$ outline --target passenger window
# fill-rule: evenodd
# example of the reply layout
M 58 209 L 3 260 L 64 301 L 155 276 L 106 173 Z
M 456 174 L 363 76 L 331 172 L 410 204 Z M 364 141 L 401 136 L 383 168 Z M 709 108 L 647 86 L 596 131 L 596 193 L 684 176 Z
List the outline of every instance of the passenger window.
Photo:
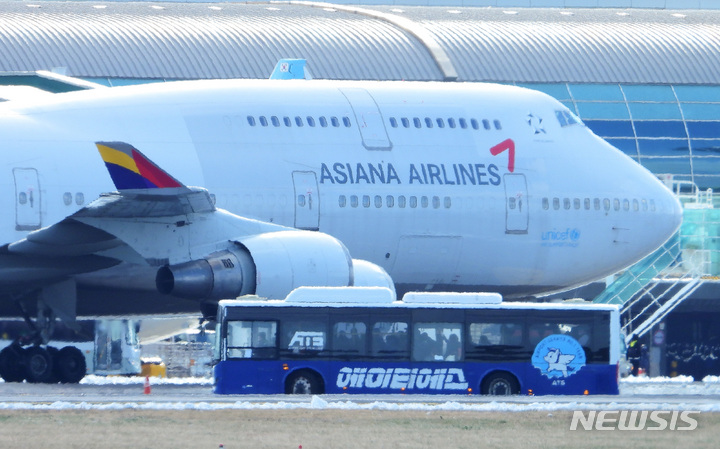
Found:
M 447 119 L 448 125 L 449 127 L 454 129 L 456 126 L 455 119 L 451 118 L 449 118 Z
M 292 123 L 290 118 L 286 116 L 282 118 L 285 126 L 287 127 L 291 127 Z
M 319 117 L 319 122 L 322 128 L 323 127 L 327 127 L 328 124 L 326 118 L 324 116 L 320 116 L 322 117 Z
M 563 205 L 565 210 L 569 210 L 571 207 L 571 203 L 569 198 L 564 198 L 563 201 Z
M 340 195 L 339 197 L 338 204 L 339 202 L 339 207 L 344 208 L 346 205 L 346 196 L 344 195 Z
M 389 120 L 391 125 L 391 127 L 396 128 L 398 127 L 398 124 L 397 120 L 393 117 L 392 116 Z
M 402 124 L 404 128 L 409 128 L 410 126 L 409 119 L 404 117 L 401 120 Z
M 443 119 L 439 118 L 436 119 L 436 120 L 438 128 L 444 128 L 445 125 Z
M 498 120 L 494 120 L 494 125 L 496 130 L 500 130 L 502 129 L 501 122 Z
M 301 127 L 303 126 L 303 122 L 301 117 L 297 116 L 296 115 L 295 120 L 296 126 Z
M 412 353 L 414 361 L 458 361 L 462 360 L 463 353 L 462 348 L 462 327 L 460 323 L 453 323 L 429 322 L 427 323 L 419 322 L 414 325 L 413 334 L 413 344 Z
M 351 122 L 349 118 L 347 117 L 343 117 L 343 123 L 345 127 L 351 127 Z
M 370 197 L 367 195 L 363 195 L 363 207 L 368 208 L 370 207 Z
M 508 207 L 509 209 L 514 210 L 516 207 L 516 197 L 509 197 L 508 200 Z
M 265 116 L 260 116 L 259 120 L 261 125 L 264 127 L 266 127 L 268 126 L 268 122 Z
M 404 322 L 378 322 L 374 324 L 372 331 L 372 355 L 379 358 L 407 358 L 409 353 L 408 324 Z
M 639 211 L 639 203 L 637 199 L 633 199 L 633 211 L 635 211 L 635 212 Z
M 422 196 L 421 199 L 421 207 L 423 208 L 427 208 L 429 203 L 428 198 L 427 196 Z
M 475 118 L 471 119 L 471 123 L 472 127 L 474 130 L 478 130 L 479 128 L 479 123 Z
M 621 210 L 620 209 L 620 203 L 619 199 L 615 198 L 613 201 L 614 210 L 617 211 Z
M 460 127 L 463 129 L 467 129 L 467 124 L 466 119 L 462 118 L 460 118 L 459 121 Z
M 350 198 L 351 207 L 356 208 L 358 207 L 358 196 L 356 195 L 352 195 Z
M 315 127 L 315 121 L 313 117 L 309 116 L 307 116 L 306 119 L 307 122 L 310 127 Z
M 427 128 L 432 128 L 433 126 L 433 122 L 431 118 L 426 117 L 425 119 L 425 123 Z
M 434 209 L 438 209 L 440 206 L 440 198 L 437 196 L 433 196 L 432 200 L 432 204 Z
M 276 354 L 277 328 L 277 322 L 273 321 L 227 321 L 227 358 L 274 358 Z
M 630 204 L 628 199 L 624 199 L 623 202 L 623 210 L 625 211 L 629 211 L 630 209 Z
M 581 209 L 581 202 L 579 198 L 575 198 L 573 201 L 574 209 L 577 210 Z
M 278 127 L 280 126 L 280 122 L 278 117 L 277 116 L 273 116 L 271 117 L 271 121 L 273 125 L 273 126 Z
M 444 200 L 444 207 L 447 209 L 451 208 L 451 197 L 445 197 Z
M 390 208 L 394 207 L 394 197 L 390 195 L 386 196 L 386 205 L 389 209 Z
M 604 210 L 607 211 L 609 211 L 611 206 L 610 200 L 607 198 L 606 197 L 603 201 Z
M 252 116 L 247 116 L 247 120 L 249 125 L 251 126 L 255 126 L 256 124 L 255 118 Z
M 405 208 L 406 204 L 406 200 L 405 196 L 402 196 L 402 195 L 398 197 L 398 207 L 401 208 Z
M 413 121 L 415 128 L 421 128 L 421 120 L 419 118 L 415 117 L 414 119 L 413 117 Z
M 648 209 L 648 203 L 646 199 L 643 199 L 641 200 L 642 206 L 643 211 L 647 211 Z
M 409 203 L 411 208 L 416 208 L 417 206 L 417 197 L 415 196 L 411 196 L 409 199 Z
M 381 208 L 382 206 L 382 198 L 380 195 L 376 195 L 374 198 L 374 203 L 376 208 Z
M 20 192 L 18 195 L 18 203 L 22 205 L 26 204 L 27 202 L 27 196 L 26 192 Z
M 486 119 L 483 119 L 482 121 L 484 129 L 486 130 L 490 130 L 491 128 L 490 121 Z
M 553 209 L 555 210 L 559 210 L 560 208 L 560 202 L 559 198 L 555 197 L 554 199 L 553 197 Z
M 469 329 L 470 337 L 472 345 L 481 347 L 494 346 L 518 346 L 522 345 L 523 339 L 523 323 L 518 323 L 497 321 L 499 322 L 489 322 L 471 323 Z
M 339 121 L 337 117 L 331 117 L 331 119 L 330 120 L 333 127 L 339 127 Z
M 656 211 L 656 207 L 654 199 L 651 199 L 650 202 L 650 210 L 651 212 L 655 212 Z
M 545 196 L 542 200 L 542 206 L 543 210 L 548 210 L 549 208 L 549 199 L 546 197 Z
M 299 207 L 304 207 L 306 203 L 306 199 L 304 194 L 303 196 L 302 194 L 297 196 L 297 203 Z
M 283 327 L 280 338 L 280 346 L 282 353 L 290 356 L 294 354 L 313 355 L 327 349 L 327 323 L 320 320 L 307 319 L 305 320 L 288 320 L 283 322 Z
M 600 200 L 599 198 L 595 198 L 593 201 L 594 205 L 594 209 L 596 210 L 600 210 L 601 209 Z
M 367 328 L 364 322 L 339 322 L 333 325 L 333 331 L 332 335 L 333 339 L 332 344 L 333 355 L 338 356 L 353 356 L 364 355 L 367 353 L 366 348 L 366 336 Z

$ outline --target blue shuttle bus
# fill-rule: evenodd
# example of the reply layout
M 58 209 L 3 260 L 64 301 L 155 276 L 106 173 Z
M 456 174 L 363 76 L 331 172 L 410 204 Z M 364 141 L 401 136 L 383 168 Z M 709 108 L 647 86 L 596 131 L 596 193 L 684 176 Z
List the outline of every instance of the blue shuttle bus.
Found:
M 618 367 L 620 348 L 619 310 L 614 306 L 570 302 L 560 303 L 528 303 L 506 302 L 497 294 L 409 293 L 399 302 L 392 291 L 382 288 L 303 288 L 294 291 L 284 300 L 244 299 L 221 301 L 218 313 L 214 368 L 215 392 L 221 394 L 288 394 L 394 393 L 511 395 L 516 394 L 618 394 Z

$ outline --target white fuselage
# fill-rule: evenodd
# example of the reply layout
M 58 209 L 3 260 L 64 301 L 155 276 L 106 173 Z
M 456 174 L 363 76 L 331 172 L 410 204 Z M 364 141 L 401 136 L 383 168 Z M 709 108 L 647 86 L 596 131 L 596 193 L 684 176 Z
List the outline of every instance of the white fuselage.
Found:
M 0 172 L 0 207 L 7 211 L 0 219 L 0 241 L 7 243 L 19 240 L 30 230 L 56 223 L 103 193 L 114 189 L 93 142 L 118 140 L 131 143 L 184 183 L 206 187 L 216 198 L 217 206 L 239 215 L 288 226 L 322 231 L 341 239 L 354 258 L 370 260 L 386 269 L 400 290 L 488 290 L 514 294 L 534 294 L 579 285 L 607 275 L 637 261 L 664 242 L 678 227 L 682 215 L 677 201 L 653 175 L 580 124 L 566 124 L 572 117 L 563 105 L 542 93 L 509 86 L 484 84 L 241 80 L 182 82 L 61 94 L 43 103 L 0 105 L 0 141 L 3 157 Z

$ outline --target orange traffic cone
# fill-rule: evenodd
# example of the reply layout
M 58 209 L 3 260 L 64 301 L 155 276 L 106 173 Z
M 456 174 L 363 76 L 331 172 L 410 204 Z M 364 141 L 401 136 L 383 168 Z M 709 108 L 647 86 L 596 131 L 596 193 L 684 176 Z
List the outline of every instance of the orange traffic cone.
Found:
M 149 394 L 151 393 L 151 389 L 150 385 L 149 376 L 147 376 L 145 377 L 144 386 L 144 394 Z

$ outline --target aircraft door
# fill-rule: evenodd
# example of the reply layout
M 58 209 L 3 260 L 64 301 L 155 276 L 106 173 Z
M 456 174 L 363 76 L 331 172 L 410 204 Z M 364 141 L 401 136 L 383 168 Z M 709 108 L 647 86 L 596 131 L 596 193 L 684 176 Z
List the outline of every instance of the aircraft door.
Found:
M 381 113 L 375 101 L 370 94 L 366 90 L 359 88 L 344 88 L 340 90 L 349 102 L 355 116 L 356 122 L 359 128 L 363 144 L 368 150 L 390 150 L 392 145 L 389 139 Z
M 528 234 L 529 213 L 527 187 L 525 175 L 521 174 L 505 174 L 503 178 L 506 196 L 506 234 Z
M 294 226 L 299 229 L 312 230 L 319 230 L 319 212 L 320 200 L 317 181 L 315 173 L 310 171 L 293 171 L 293 178 L 295 197 L 295 215 Z
M 41 228 L 41 199 L 38 173 L 36 169 L 32 168 L 14 168 L 13 173 L 15 185 L 16 230 L 35 230 Z

